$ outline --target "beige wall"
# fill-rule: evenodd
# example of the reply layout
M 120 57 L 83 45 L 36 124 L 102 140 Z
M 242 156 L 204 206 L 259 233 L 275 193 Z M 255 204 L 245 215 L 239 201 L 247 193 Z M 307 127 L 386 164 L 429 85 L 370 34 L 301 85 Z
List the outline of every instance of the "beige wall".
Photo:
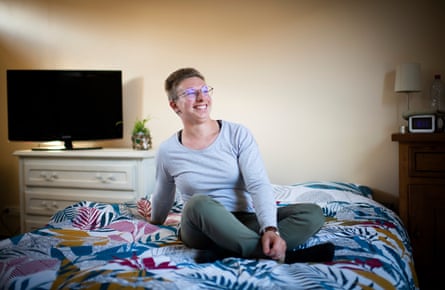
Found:
M 413 95 L 413 104 L 421 110 L 428 102 L 428 89 L 433 73 L 445 73 L 445 27 L 443 19 L 444 1 L 361 1 L 357 0 L 281 1 L 197 1 L 43 0 L 0 0 L 0 204 L 18 205 L 18 165 L 12 154 L 16 149 L 29 148 L 37 144 L 7 142 L 6 69 L 28 68 L 93 69 L 121 69 L 124 75 L 125 95 L 124 122 L 125 140 L 102 143 L 106 146 L 130 146 L 129 132 L 135 118 L 150 115 L 155 147 L 180 127 L 180 121 L 168 107 L 162 83 L 171 71 L 184 66 L 195 66 L 207 76 L 208 83 L 215 87 L 213 117 L 244 123 L 253 131 L 261 148 L 272 182 L 286 184 L 311 180 L 330 180 L 354 182 L 369 185 L 385 198 L 395 199 L 398 191 L 397 144 L 390 141 L 390 136 L 403 122 L 400 116 L 406 105 L 406 98 L 393 92 L 394 70 L 398 62 L 417 61 L 422 64 L 424 92 Z

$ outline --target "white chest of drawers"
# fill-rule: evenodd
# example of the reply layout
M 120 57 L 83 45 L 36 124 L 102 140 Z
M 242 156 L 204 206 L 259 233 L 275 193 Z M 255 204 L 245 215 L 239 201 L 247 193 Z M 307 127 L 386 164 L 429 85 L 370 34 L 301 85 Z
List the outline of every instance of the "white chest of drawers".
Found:
M 19 159 L 20 205 L 21 231 L 26 232 L 47 224 L 51 216 L 56 212 L 72 204 L 82 200 L 101 202 L 123 202 L 134 201 L 143 196 L 151 195 L 155 181 L 155 152 L 151 150 L 115 149 L 100 149 L 98 150 L 49 151 L 38 151 L 26 150 L 13 152 Z

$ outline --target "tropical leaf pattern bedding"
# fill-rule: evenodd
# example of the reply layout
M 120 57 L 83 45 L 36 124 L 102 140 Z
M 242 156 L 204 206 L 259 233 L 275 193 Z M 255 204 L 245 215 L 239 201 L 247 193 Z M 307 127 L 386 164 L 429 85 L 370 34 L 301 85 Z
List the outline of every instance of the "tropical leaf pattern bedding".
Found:
M 301 247 L 302 248 L 328 241 L 334 242 L 336 248 L 334 261 L 325 263 L 297 263 L 288 265 L 269 260 L 252 260 L 236 258 L 229 258 L 211 263 L 195 263 L 195 257 L 206 253 L 185 247 L 177 238 L 178 225 L 180 221 L 182 205 L 180 201 L 175 204 L 165 225 L 155 226 L 147 223 L 140 208 L 135 204 L 109 204 L 84 201 L 72 205 L 54 215 L 48 226 L 0 242 L 0 286 L 4 289 L 418 289 L 410 243 L 406 231 L 397 215 L 372 199 L 372 192 L 368 187 L 348 183 L 322 182 L 309 182 L 291 186 L 273 185 L 278 206 L 298 202 L 315 202 L 321 206 L 327 219 L 322 229 Z

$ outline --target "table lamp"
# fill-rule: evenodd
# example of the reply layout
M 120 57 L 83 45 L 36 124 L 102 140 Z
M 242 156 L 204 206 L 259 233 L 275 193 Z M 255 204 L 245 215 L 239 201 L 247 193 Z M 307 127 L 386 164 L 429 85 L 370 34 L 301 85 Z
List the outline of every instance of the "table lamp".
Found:
M 411 114 L 410 107 L 410 93 L 417 92 L 421 92 L 421 80 L 420 63 L 404 63 L 398 65 L 396 70 L 395 83 L 395 92 L 402 93 L 406 93 L 407 97 L 407 111 L 402 114 L 405 119 Z

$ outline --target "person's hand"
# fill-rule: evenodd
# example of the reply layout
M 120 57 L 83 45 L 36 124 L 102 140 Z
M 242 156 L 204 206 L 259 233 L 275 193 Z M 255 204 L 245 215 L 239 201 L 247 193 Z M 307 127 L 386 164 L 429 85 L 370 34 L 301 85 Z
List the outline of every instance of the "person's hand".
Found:
M 287 247 L 286 243 L 278 234 L 273 231 L 267 231 L 265 232 L 264 232 L 261 239 L 263 252 L 264 254 L 274 260 L 283 261 L 284 261 L 286 249 Z

